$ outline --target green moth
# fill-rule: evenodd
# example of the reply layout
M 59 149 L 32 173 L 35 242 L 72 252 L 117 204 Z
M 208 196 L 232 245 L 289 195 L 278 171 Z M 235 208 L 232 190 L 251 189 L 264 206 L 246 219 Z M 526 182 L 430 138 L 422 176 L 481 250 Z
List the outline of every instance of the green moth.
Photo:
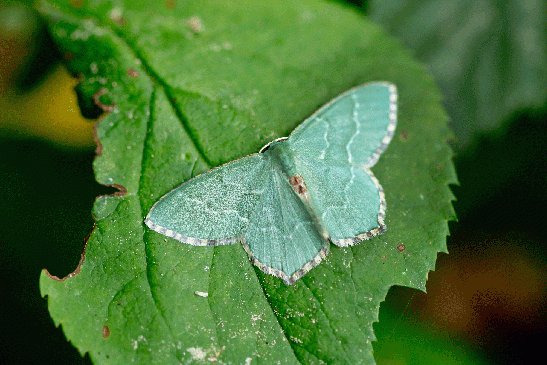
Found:
M 371 171 L 393 137 L 397 121 L 397 91 L 395 85 L 385 82 L 375 82 L 356 87 L 344 93 L 322 107 L 293 131 L 290 136 L 277 139 L 267 144 L 259 152 L 225 164 L 187 181 L 162 197 L 151 209 L 145 220 L 146 225 L 152 230 L 185 243 L 197 246 L 216 246 L 241 242 L 251 261 L 265 273 L 281 278 L 287 285 L 291 285 L 320 263 L 328 255 L 330 242 L 341 247 L 351 246 L 385 232 L 386 201 L 382 187 Z

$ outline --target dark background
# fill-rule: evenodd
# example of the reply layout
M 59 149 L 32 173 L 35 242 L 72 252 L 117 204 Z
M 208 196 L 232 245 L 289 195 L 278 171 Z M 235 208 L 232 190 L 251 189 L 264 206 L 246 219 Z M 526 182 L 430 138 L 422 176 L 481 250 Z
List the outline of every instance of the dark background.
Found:
M 440 253 L 435 272 L 430 273 L 427 294 L 409 288 L 393 287 L 381 307 L 380 322 L 374 325 L 379 341 L 374 344 L 379 363 L 390 363 L 389 352 L 404 345 L 404 336 L 424 338 L 418 346 L 451 349 L 455 347 L 477 354 L 485 363 L 498 364 L 523 363 L 542 354 L 542 346 L 547 330 L 546 300 L 547 282 L 545 278 L 547 229 L 547 103 L 542 107 L 517 110 L 494 130 L 478 135 L 471 145 L 461 148 L 455 143 L 455 162 L 460 185 L 451 187 L 457 199 L 454 203 L 459 221 L 450 223 L 451 235 L 448 239 L 449 255 Z M 54 275 L 62 277 L 73 271 L 79 260 L 85 238 L 92 229 L 94 222 L 90 212 L 95 196 L 115 192 L 95 182 L 91 165 L 94 155 L 91 137 L 79 144 L 64 143 L 47 136 L 38 137 L 9 124 L 18 112 L 10 109 L 10 101 L 31 94 L 57 72 L 60 60 L 42 22 L 32 10 L 13 3 L 0 5 L 0 188 L 0 296 L 1 303 L 0 364 L 69 364 L 90 363 L 65 338 L 60 328 L 56 328 L 48 313 L 46 300 L 40 297 L 38 283 L 41 270 L 46 268 Z M 7 29 L 5 18 L 12 11 L 24 16 L 20 26 Z M 53 89 L 48 103 L 57 104 L 60 111 L 68 106 L 65 101 L 56 99 Z M 46 123 L 38 115 L 34 123 Z M 414 363 L 410 356 L 405 363 Z

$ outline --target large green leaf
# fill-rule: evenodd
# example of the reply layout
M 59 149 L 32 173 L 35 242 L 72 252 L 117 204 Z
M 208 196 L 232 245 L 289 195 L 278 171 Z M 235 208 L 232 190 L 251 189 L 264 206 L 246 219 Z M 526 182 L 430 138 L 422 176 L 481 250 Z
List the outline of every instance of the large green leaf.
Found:
M 306 0 L 292 2 L 272 1 L 168 3 L 153 7 L 145 1 L 43 3 L 40 8 L 72 72 L 80 76 L 82 100 L 94 100 L 109 113 L 96 126 L 101 148 L 94 165 L 98 182 L 122 187 L 122 194 L 98 198 L 92 211 L 98 222 L 86 245 L 85 257 L 77 271 L 62 281 L 50 279 L 45 271 L 40 282 L 42 295 L 48 296 L 49 310 L 56 324 L 61 324 L 68 339 L 83 353 L 88 352 L 96 363 L 157 363 L 162 364 L 218 361 L 222 363 L 372 363 L 372 322 L 377 321 L 379 305 L 393 284 L 424 289 L 428 271 L 434 267 L 437 252 L 446 250 L 447 220 L 453 217 L 449 184 L 455 182 L 446 121 L 433 80 L 393 39 L 355 12 L 331 3 Z M 386 80 L 398 85 L 400 98 L 399 127 L 389 148 L 373 169 L 387 193 L 387 234 L 350 248 L 331 248 L 330 257 L 291 287 L 253 267 L 240 244 L 213 248 L 185 245 L 146 229 L 142 220 L 154 202 L 173 187 L 208 168 L 258 150 L 267 141 L 287 134 L 322 104 L 352 86 L 372 80 Z M 207 297 L 195 293 L 208 292 Z
M 418 1 L 374 0 L 369 5 L 371 18 L 384 24 L 391 33 L 397 35 L 408 46 L 413 49 L 420 60 L 427 63 L 447 98 L 446 105 L 453 122 L 455 132 L 463 148 L 471 143 L 477 134 L 495 129 L 516 109 L 543 105 L 547 98 L 547 2 L 540 0 L 516 0 L 506 1 L 484 0 L 422 0 Z

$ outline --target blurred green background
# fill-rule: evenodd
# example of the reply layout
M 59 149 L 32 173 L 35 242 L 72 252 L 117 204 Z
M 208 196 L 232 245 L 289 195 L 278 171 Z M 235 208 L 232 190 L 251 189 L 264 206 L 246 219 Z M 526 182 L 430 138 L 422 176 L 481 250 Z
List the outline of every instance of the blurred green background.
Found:
M 379 364 L 434 364 L 440 353 L 462 358 L 471 353 L 484 364 L 526 363 L 528 359 L 540 356 L 547 329 L 546 293 L 547 191 L 547 70 L 546 3 L 541 1 L 425 1 L 354 1 L 346 2 L 381 24 L 414 52 L 415 56 L 430 68 L 446 96 L 445 105 L 451 117 L 456 139 L 452 141 L 460 184 L 452 188 L 458 200 L 454 203 L 459 221 L 451 223 L 451 235 L 448 239 L 449 255 L 440 254 L 435 271 L 430 274 L 427 294 L 408 288 L 392 287 L 380 311 L 380 322 L 374 325 L 378 340 L 374 345 Z M 41 20 L 28 3 L 3 1 L 0 5 L 0 225 L 0 261 L 2 317 L 0 336 L 0 364 L 67 364 L 90 363 L 87 357 L 82 358 L 49 317 L 46 301 L 39 295 L 38 278 L 43 267 L 60 278 L 73 271 L 79 261 L 85 238 L 94 226 L 91 209 L 95 196 L 115 192 L 95 182 L 91 165 L 94 155 L 93 120 L 82 117 L 74 88 L 79 81 L 67 73 Z

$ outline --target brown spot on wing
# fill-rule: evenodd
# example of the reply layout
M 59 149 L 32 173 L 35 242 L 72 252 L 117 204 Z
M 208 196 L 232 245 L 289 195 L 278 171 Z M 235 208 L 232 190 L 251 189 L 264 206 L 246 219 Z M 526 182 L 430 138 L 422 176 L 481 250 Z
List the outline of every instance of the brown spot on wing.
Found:
M 297 174 L 291 177 L 290 176 L 289 181 L 292 186 L 294 190 L 297 194 L 302 195 L 306 193 L 307 192 L 307 188 L 301 176 L 302 175 Z
M 298 174 L 294 175 L 289 178 L 289 182 L 290 182 L 292 186 L 297 185 L 303 182 L 303 181 L 302 177 Z

